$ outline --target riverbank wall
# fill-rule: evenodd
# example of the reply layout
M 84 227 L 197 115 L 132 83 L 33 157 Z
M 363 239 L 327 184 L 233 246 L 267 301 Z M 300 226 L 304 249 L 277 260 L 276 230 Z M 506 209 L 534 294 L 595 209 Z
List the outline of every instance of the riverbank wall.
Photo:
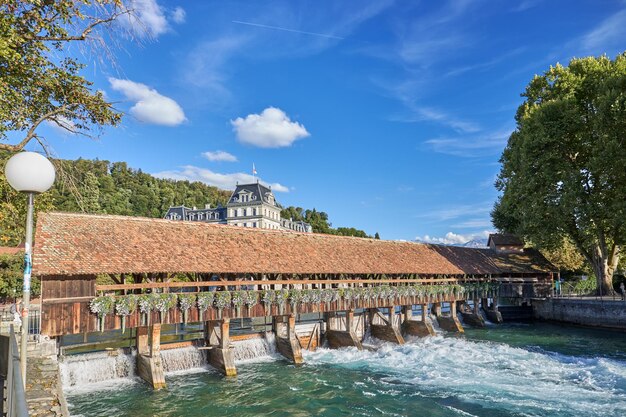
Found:
M 534 299 L 532 303 L 533 311 L 533 315 L 535 319 L 568 323 L 586 326 L 626 330 L 626 302 L 617 300 L 580 299 L 572 298 L 549 298 L 542 300 Z

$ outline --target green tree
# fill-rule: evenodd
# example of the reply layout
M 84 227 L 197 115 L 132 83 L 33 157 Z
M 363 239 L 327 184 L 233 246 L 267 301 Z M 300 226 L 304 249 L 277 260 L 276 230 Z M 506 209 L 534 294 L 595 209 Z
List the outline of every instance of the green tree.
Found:
M 116 112 L 101 92 L 92 90 L 92 83 L 79 74 L 84 64 L 67 55 L 70 45 L 88 40 L 98 28 L 111 22 L 122 14 L 129 13 L 120 0 L 4 0 L 0 5 L 0 150 L 19 151 L 33 139 L 41 140 L 36 130 L 45 120 L 69 131 L 90 135 L 94 128 L 119 124 L 122 114 Z M 18 138 L 15 144 L 4 143 L 10 138 Z
M 378 232 L 376 232 L 374 236 L 374 239 L 379 240 L 380 240 L 380 236 Z
M 0 298 L 13 298 L 20 297 L 22 293 L 23 279 L 23 268 L 24 254 L 21 253 L 16 255 L 0 255 Z M 33 278 L 32 285 L 32 294 L 35 296 L 39 295 L 40 291 L 40 283 L 38 279 Z
M 597 277 L 599 291 L 606 295 L 612 293 L 612 276 L 619 262 L 620 251 L 626 239 L 626 52 L 611 60 L 605 56 L 574 59 L 566 66 L 556 65 L 531 81 L 523 94 L 525 101 L 518 109 L 516 116 L 517 128 L 511 135 L 501 158 L 502 168 L 495 186 L 502 193 L 492 212 L 493 223 L 498 229 L 518 234 L 544 248 L 551 249 L 559 248 L 564 239 L 571 240 Z

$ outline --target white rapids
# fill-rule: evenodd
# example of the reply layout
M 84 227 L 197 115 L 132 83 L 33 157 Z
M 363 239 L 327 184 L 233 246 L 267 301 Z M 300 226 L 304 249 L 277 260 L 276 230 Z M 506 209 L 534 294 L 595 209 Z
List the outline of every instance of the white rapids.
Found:
M 381 343 L 376 351 L 359 351 L 353 348 L 337 350 L 321 349 L 315 352 L 304 352 L 306 364 L 314 366 L 335 366 L 344 368 L 368 370 L 382 375 L 383 380 L 393 383 L 404 383 L 413 384 L 430 395 L 443 398 L 453 396 L 468 402 L 499 409 L 505 409 L 526 416 L 537 416 L 568 411 L 568 415 L 585 416 L 626 416 L 626 363 L 604 358 L 580 358 L 557 354 L 534 352 L 500 343 L 470 341 L 460 338 L 436 336 L 422 339 L 411 339 L 403 346 Z

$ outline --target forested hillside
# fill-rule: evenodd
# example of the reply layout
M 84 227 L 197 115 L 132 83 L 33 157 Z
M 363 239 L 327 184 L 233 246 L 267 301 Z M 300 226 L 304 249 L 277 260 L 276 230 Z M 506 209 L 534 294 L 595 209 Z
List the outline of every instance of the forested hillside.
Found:
M 131 169 L 125 162 L 81 159 L 77 160 L 56 160 L 57 178 L 52 189 L 36 198 L 36 211 L 60 211 L 111 214 L 162 218 L 171 205 L 185 205 L 189 207 L 204 207 L 206 203 L 214 206 L 226 204 L 232 192 L 199 182 L 179 181 L 157 178 L 140 170 Z M 0 246 L 15 246 L 23 241 L 25 218 L 25 197 L 12 190 L 4 178 L 4 164 L 9 156 L 6 152 L 0 155 Z M 364 231 L 351 228 L 341 228 L 333 229 L 326 213 L 314 210 L 305 210 L 301 208 L 290 207 L 282 211 L 282 217 L 306 221 L 312 224 L 314 232 L 368 237 Z

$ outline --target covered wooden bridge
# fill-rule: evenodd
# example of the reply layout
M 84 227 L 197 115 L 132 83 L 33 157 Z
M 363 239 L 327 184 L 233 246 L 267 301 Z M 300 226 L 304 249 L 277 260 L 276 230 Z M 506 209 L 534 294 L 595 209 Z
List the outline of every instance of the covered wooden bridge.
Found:
M 156 387 L 165 383 L 159 370 L 160 323 L 205 322 L 205 346 L 209 351 L 209 362 L 227 374 L 235 374 L 235 368 L 229 349 L 229 318 L 273 317 L 279 352 L 298 363 L 302 345 L 295 332 L 296 315 L 306 313 L 324 313 L 325 323 L 323 331 L 309 337 L 325 338 L 332 347 L 361 345 L 356 332 L 355 312 L 362 317 L 362 330 L 367 327 L 373 336 L 402 343 L 402 332 L 423 335 L 432 332 L 428 316 L 431 309 L 444 329 L 463 331 L 456 315 L 457 301 L 474 300 L 474 314 L 478 315 L 479 300 L 494 299 L 490 312 L 497 317 L 497 297 L 533 298 L 546 296 L 551 288 L 554 269 L 537 251 L 507 242 L 500 246 L 495 235 L 488 250 L 271 230 L 132 217 L 59 213 L 41 213 L 37 222 L 32 272 L 41 279 L 42 333 L 51 337 L 123 328 L 137 328 L 138 372 Z M 413 320 L 413 306 L 422 306 L 420 320 Z M 450 315 L 440 314 L 443 303 L 450 305 Z M 100 285 L 103 277 L 114 283 Z M 396 306 L 402 307 L 403 314 L 396 314 Z

